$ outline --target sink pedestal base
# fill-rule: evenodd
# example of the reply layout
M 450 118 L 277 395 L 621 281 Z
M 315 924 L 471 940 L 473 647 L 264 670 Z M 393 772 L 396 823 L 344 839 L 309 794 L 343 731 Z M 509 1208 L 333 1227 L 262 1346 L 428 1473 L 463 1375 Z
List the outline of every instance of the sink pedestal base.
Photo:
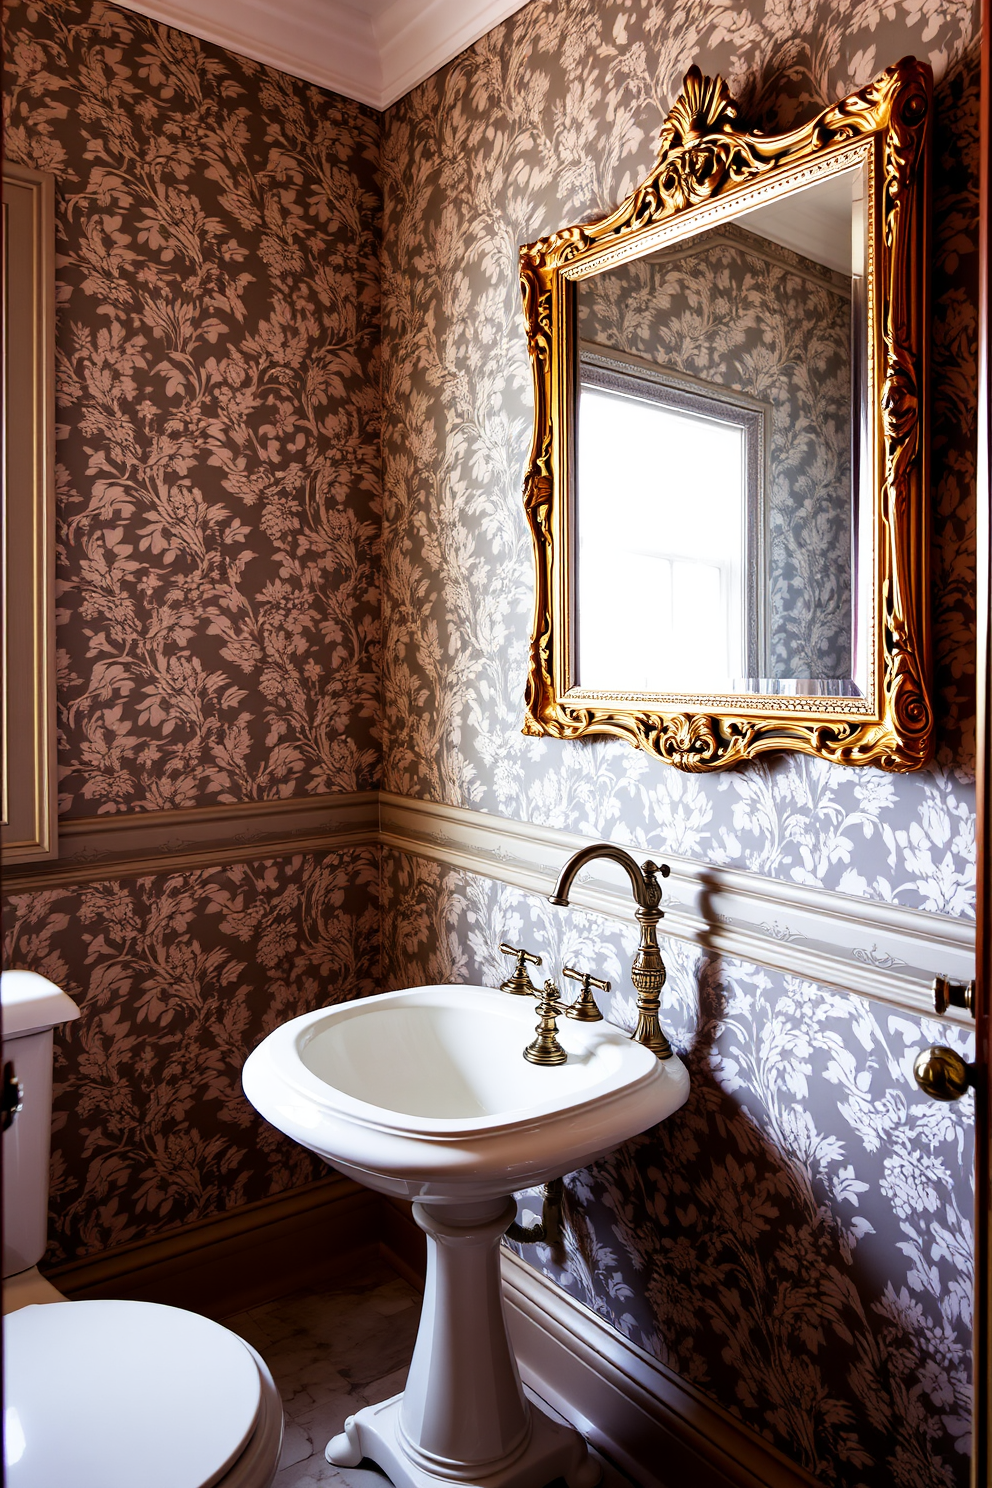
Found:
M 412 1214 L 428 1237 L 428 1264 L 424 1303 L 406 1390 L 386 1403 L 365 1408 L 346 1421 L 344 1432 L 330 1441 L 324 1454 L 331 1464 L 354 1467 L 364 1456 L 378 1464 L 398 1488 L 434 1488 L 441 1483 L 471 1485 L 475 1488 L 542 1488 L 557 1477 L 565 1478 L 569 1488 L 593 1488 L 601 1475 L 578 1432 L 553 1420 L 525 1397 L 506 1328 L 499 1265 L 499 1241 L 516 1213 L 512 1199 L 468 1203 L 414 1204 Z
M 336 1466 L 356 1466 L 364 1457 L 375 1463 L 398 1488 L 437 1488 L 441 1484 L 461 1483 L 476 1488 L 541 1488 L 558 1478 L 564 1478 L 569 1488 L 594 1488 L 600 1477 L 600 1467 L 589 1457 L 582 1437 L 572 1429 L 550 1419 L 536 1403 L 529 1402 L 532 1428 L 525 1449 L 512 1464 L 488 1475 L 476 1472 L 456 1478 L 421 1469 L 407 1454 L 400 1425 L 403 1396 L 398 1395 L 383 1403 L 365 1408 L 345 1422 L 345 1431 L 331 1440 L 324 1453 L 327 1460 Z

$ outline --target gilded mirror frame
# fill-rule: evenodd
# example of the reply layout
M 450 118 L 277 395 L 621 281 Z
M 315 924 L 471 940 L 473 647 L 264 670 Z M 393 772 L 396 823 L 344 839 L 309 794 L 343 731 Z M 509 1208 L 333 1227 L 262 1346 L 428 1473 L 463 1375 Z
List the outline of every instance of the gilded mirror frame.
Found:
M 615 735 L 689 772 L 724 769 L 772 750 L 797 750 L 848 766 L 870 764 L 901 773 L 922 767 L 931 754 L 933 736 L 928 599 L 927 286 L 928 160 L 933 77 L 928 66 L 909 57 L 799 129 L 776 136 L 740 130 L 737 106 L 722 78 L 707 79 L 693 66 L 663 127 L 657 163 L 647 178 L 611 215 L 552 234 L 520 249 L 520 275 L 535 397 L 534 437 L 523 493 L 536 559 L 535 621 L 531 641 L 524 733 L 570 739 L 593 735 Z M 573 685 L 574 605 L 569 512 L 578 356 L 577 284 L 585 277 L 634 259 L 842 170 L 861 167 L 867 177 L 865 407 L 853 410 L 867 434 L 860 452 L 871 510 L 870 539 L 858 562 L 869 564 L 868 607 L 867 685 L 862 696 L 595 692 Z

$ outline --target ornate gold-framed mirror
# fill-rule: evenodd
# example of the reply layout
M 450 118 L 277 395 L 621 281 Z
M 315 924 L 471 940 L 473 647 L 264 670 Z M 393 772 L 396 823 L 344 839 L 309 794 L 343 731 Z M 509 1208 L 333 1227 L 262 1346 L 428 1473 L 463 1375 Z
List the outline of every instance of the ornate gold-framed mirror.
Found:
M 907 58 L 803 127 L 778 136 L 745 132 L 725 83 L 691 70 L 662 130 L 658 162 L 644 183 L 607 217 L 555 233 L 520 250 L 521 279 L 535 392 L 535 434 L 523 493 L 536 557 L 536 612 L 530 655 L 525 732 L 564 738 L 614 734 L 690 772 L 725 768 L 770 750 L 797 749 L 836 762 L 907 771 L 925 764 L 933 744 L 929 670 L 926 394 L 928 154 L 932 83 L 928 65 Z

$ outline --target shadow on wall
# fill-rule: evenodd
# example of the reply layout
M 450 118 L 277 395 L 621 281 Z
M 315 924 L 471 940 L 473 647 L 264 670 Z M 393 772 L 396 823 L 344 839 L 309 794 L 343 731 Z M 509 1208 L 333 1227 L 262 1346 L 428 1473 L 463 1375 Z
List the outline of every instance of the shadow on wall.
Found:
M 825 1482 L 870 1483 L 881 1464 L 894 1471 L 893 1483 L 950 1484 L 966 1463 L 970 1370 L 967 1328 L 947 1325 L 965 1319 L 967 1275 L 950 1283 L 962 1313 L 928 1326 L 918 1299 L 890 1282 L 889 1245 L 925 1265 L 924 1255 L 956 1250 L 958 1262 L 967 1265 L 967 1215 L 946 1204 L 947 1233 L 934 1179 L 967 1190 L 971 1161 L 969 1119 L 957 1116 L 956 1169 L 924 1156 L 931 1113 L 922 1099 L 891 1089 L 878 1099 L 835 1033 L 826 1079 L 841 1086 L 852 1124 L 861 1123 L 866 1152 L 889 1153 L 878 1170 L 847 1162 L 844 1144 L 818 1121 L 824 1098 L 810 1087 L 816 1053 L 823 1049 L 822 991 L 796 987 L 770 1009 L 740 992 L 741 965 L 706 956 L 697 971 L 698 1024 L 681 1052 L 693 1080 L 688 1104 L 668 1121 L 568 1183 L 574 1251 L 555 1279 L 601 1313 L 605 1295 L 611 1321 L 676 1372 L 704 1389 Z M 915 1219 L 885 1237 L 858 1202 L 874 1183 L 889 1194 L 896 1216 Z M 538 1254 L 540 1269 L 555 1275 L 546 1255 Z M 735 1031 L 748 1045 L 727 1050 Z

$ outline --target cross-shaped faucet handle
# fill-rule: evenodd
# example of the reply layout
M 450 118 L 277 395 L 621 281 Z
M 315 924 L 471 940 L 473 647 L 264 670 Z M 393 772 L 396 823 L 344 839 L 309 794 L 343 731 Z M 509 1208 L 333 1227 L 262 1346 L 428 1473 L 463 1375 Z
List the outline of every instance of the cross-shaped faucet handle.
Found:
M 505 943 L 499 943 L 499 952 L 504 955 L 517 957 L 517 964 L 510 976 L 501 983 L 500 989 L 515 995 L 539 995 L 538 990 L 531 982 L 527 969 L 526 962 L 539 967 L 542 963 L 541 957 L 524 949 L 515 948 Z
M 563 967 L 563 976 L 581 982 L 581 990 L 576 1000 L 566 1011 L 566 1016 L 578 1021 L 600 1021 L 604 1018 L 598 1007 L 591 989 L 595 987 L 607 993 L 611 991 L 611 983 L 571 967 Z

